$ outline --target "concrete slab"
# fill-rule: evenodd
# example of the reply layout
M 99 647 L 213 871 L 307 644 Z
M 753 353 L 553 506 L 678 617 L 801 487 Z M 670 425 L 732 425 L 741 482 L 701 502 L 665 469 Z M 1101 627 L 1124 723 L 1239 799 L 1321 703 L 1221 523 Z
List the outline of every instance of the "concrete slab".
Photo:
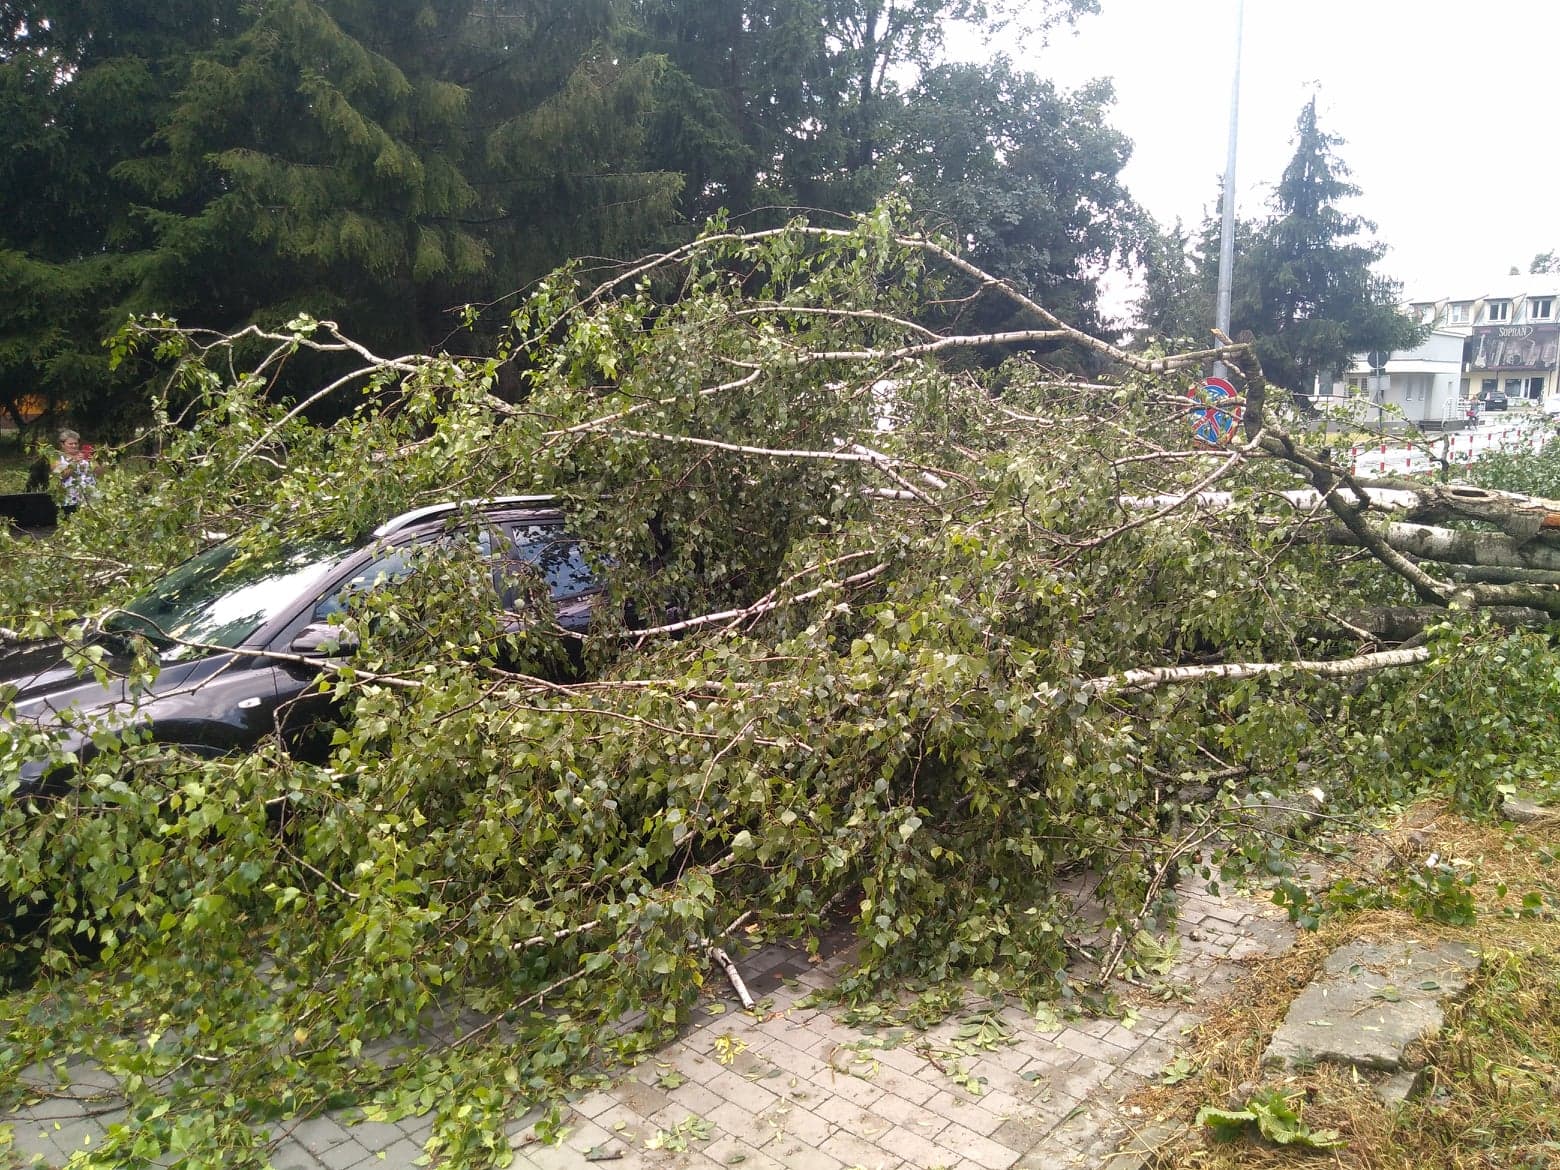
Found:
M 1526 824 L 1546 825 L 1560 822 L 1560 809 L 1541 805 L 1534 802 L 1510 796 L 1503 801 L 1501 811 L 1503 816 L 1514 822 Z
M 1337 949 L 1326 959 L 1318 976 L 1297 996 L 1262 1057 L 1264 1066 L 1293 1069 L 1322 1062 L 1393 1073 L 1415 1060 L 1414 1046 L 1436 1035 L 1444 1022 L 1443 1002 L 1461 993 L 1481 963 L 1478 951 L 1461 943 L 1406 941 L 1353 943 Z

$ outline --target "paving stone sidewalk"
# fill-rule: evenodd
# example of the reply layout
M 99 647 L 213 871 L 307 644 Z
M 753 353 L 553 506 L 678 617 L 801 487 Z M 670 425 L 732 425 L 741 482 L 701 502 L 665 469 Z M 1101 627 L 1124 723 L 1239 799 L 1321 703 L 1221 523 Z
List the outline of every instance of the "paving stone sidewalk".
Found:
M 799 950 L 772 945 L 738 963 L 762 1010 L 744 1013 L 733 997 L 710 1002 L 683 1036 L 611 1086 L 573 1101 L 559 1145 L 536 1142 L 528 1118 L 516 1118 L 511 1131 L 519 1170 L 579 1170 L 603 1162 L 617 1170 L 781 1170 L 1034 1170 L 1062 1166 L 1100 1167 L 1138 1124 L 1120 1101 L 1169 1064 L 1203 1008 L 1227 992 L 1243 971 L 1243 960 L 1288 948 L 1294 935 L 1282 912 L 1269 903 L 1232 895 L 1216 897 L 1193 884 L 1180 890 L 1180 952 L 1165 984 L 1178 992 L 1168 1002 L 1147 994 L 1128 996 L 1136 1014 L 1131 1026 L 1113 1019 L 1037 1019 L 1017 1006 L 1001 1009 L 1002 1036 L 988 1048 L 959 1043 L 957 1018 L 891 1047 L 880 1036 L 842 1023 L 836 1010 L 811 1004 L 812 992 L 827 987 L 850 960 L 846 949 L 814 962 Z M 14 1125 L 12 1151 L 0 1147 L 0 1164 L 61 1166 L 77 1151 L 92 1148 L 115 1118 L 111 1081 L 85 1064 L 70 1070 L 72 1086 L 1 1122 Z M 310 1120 L 285 1133 L 272 1159 L 277 1170 L 362 1170 L 413 1165 L 431 1131 L 431 1118 L 354 1125 L 344 1113 Z

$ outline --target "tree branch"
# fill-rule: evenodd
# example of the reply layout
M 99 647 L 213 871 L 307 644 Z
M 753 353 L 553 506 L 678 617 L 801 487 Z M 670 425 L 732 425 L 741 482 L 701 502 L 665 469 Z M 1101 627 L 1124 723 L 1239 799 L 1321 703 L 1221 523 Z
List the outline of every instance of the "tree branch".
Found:
M 1429 661 L 1430 651 L 1425 646 L 1362 655 L 1342 660 L 1305 660 L 1265 663 L 1241 663 L 1137 669 L 1088 680 L 1084 684 L 1085 689 L 1097 695 L 1155 689 L 1162 686 L 1211 680 L 1232 681 L 1274 674 L 1297 673 L 1328 677 L 1340 677 Z

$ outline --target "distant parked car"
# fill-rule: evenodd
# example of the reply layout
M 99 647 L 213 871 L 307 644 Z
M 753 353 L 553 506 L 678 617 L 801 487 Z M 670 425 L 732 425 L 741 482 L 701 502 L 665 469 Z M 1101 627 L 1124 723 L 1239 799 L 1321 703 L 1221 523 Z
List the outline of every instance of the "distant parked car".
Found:
M 1504 411 L 1508 409 L 1508 400 L 1505 394 L 1498 391 L 1488 391 L 1480 395 L 1480 401 L 1485 411 Z

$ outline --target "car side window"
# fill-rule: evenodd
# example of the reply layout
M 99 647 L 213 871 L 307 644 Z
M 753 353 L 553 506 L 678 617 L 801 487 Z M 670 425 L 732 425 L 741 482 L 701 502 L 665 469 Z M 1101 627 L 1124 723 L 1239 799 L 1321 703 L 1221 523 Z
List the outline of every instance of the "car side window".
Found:
M 494 533 L 485 524 L 472 529 L 463 529 L 405 548 L 391 549 L 370 561 L 316 604 L 310 620 L 314 622 L 326 621 L 334 614 L 345 611 L 354 595 L 387 586 L 397 585 L 408 579 L 416 569 L 418 557 L 438 548 L 455 548 L 467 541 L 484 561 L 493 557 Z
M 561 527 L 553 525 L 523 524 L 516 526 L 513 535 L 513 559 L 523 565 L 531 566 L 541 574 L 554 601 L 561 602 L 580 596 L 597 588 L 597 583 L 582 551 L 578 539 L 568 535 Z
M 385 554 L 373 559 L 316 604 L 310 620 L 317 622 L 326 621 L 333 615 L 345 611 L 354 595 L 385 586 L 397 584 L 407 579 L 412 573 L 411 559 L 405 550 L 391 550 Z

